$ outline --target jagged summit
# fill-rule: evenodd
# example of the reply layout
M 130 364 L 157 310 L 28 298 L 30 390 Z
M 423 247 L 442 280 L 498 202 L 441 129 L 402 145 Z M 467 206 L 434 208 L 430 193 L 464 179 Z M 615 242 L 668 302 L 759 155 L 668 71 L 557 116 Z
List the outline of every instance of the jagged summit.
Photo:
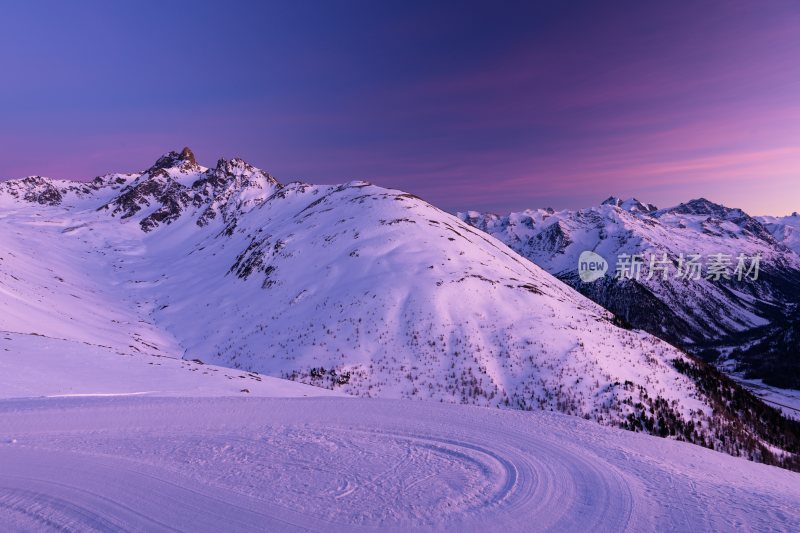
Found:
M 636 212 L 649 213 L 657 211 L 657 207 L 655 205 L 643 203 L 635 198 L 631 198 L 624 200 L 618 197 L 612 196 L 603 201 L 600 205 L 610 205 L 615 206 L 630 212 Z
M 51 179 L 40 176 L 29 176 L 19 180 L 4 183 L 5 189 L 14 196 L 22 197 L 26 202 L 37 203 L 43 205 L 57 205 L 61 203 L 62 199 L 62 195 Z
M 113 196 L 99 211 L 86 205 L 49 207 L 17 200 L 0 223 L 4 291 L 0 291 L 0 308 L 14 308 L 0 317 L 5 331 L 35 331 L 40 335 L 119 350 L 194 359 L 341 389 L 357 395 L 424 399 L 514 408 L 557 410 L 618 427 L 671 435 L 733 453 L 744 449 L 752 459 L 779 461 L 761 442 L 778 447 L 772 435 L 754 424 L 731 427 L 730 398 L 713 399 L 700 389 L 691 373 L 701 371 L 683 353 L 646 333 L 619 328 L 612 315 L 497 241 L 411 194 L 358 182 L 330 186 L 302 184 L 278 185 L 266 174 L 236 158 L 197 172 L 181 173 L 168 166 L 163 174 L 124 176 L 119 191 L 107 186 L 91 200 Z M 561 213 L 531 212 L 515 217 L 513 227 L 523 237 L 541 226 L 543 238 L 525 241 L 544 254 L 563 256 L 588 244 L 575 225 L 609 215 L 622 224 L 605 242 L 618 243 L 637 219 L 648 219 L 656 230 L 661 222 L 646 215 L 596 208 L 581 219 L 559 221 Z M 197 316 L 213 317 L 213 327 Z
M 706 215 L 724 218 L 728 213 L 735 212 L 744 213 L 739 209 L 726 207 L 722 205 L 711 201 L 702 197 L 697 199 L 693 199 L 687 202 L 679 204 L 678 206 L 664 210 L 664 212 L 691 215 Z
M 180 154 L 183 159 L 188 160 L 189 160 L 196 163 L 195 157 L 193 152 L 188 147 L 184 147 Z
M 78 207 L 91 210 L 106 211 L 122 219 L 136 219 L 144 231 L 150 231 L 158 226 L 174 222 L 188 211 L 199 226 L 204 226 L 217 219 L 226 224 L 238 214 L 252 208 L 283 187 L 273 176 L 238 157 L 230 159 L 220 158 L 212 169 L 201 166 L 190 148 L 185 147 L 179 151 L 170 151 L 159 157 L 153 165 L 144 172 L 129 174 L 109 174 L 86 181 L 54 180 L 37 175 L 0 183 L 0 201 L 12 204 L 22 202 L 66 208 Z
M 601 205 L 616 205 L 618 206 L 620 202 L 620 198 L 615 196 L 610 196 L 602 202 Z
M 58 180 L 36 175 L 0 182 L 0 204 L 8 202 L 17 202 L 22 201 L 28 203 L 46 206 L 61 206 L 66 199 L 78 200 L 92 197 L 104 183 L 103 178 L 97 178 L 91 182 L 83 182 L 64 180 Z
M 743 235 L 753 237 L 765 241 L 771 245 L 775 244 L 774 239 L 763 223 L 749 215 L 739 208 L 730 208 L 703 198 L 691 200 L 674 207 L 657 211 L 652 215 L 664 221 L 671 217 L 695 217 L 700 218 L 703 231 L 712 235 L 721 234 L 735 237 L 739 230 L 730 231 L 734 228 L 725 225 L 725 222 L 731 223 L 738 227 Z
M 219 215 L 222 222 L 228 222 L 231 217 L 260 203 L 281 186 L 275 178 L 239 158 L 219 159 L 215 167 L 210 169 L 202 167 L 198 164 L 192 151 L 188 147 L 179 152 L 172 151 L 159 158 L 155 165 L 123 188 L 120 194 L 103 205 L 98 209 L 111 211 L 112 215 L 126 219 L 146 213 L 139 221 L 143 231 L 150 231 L 161 225 L 172 223 L 189 210 L 199 226 L 207 225 Z
M 190 148 L 185 147 L 179 152 L 171 151 L 161 156 L 147 172 L 151 176 L 162 171 L 166 171 L 170 169 L 175 169 L 186 172 L 195 171 L 199 171 L 200 167 L 197 162 L 194 154 Z
M 250 164 L 240 157 L 235 157 L 231 159 L 220 158 L 213 170 L 216 176 L 222 178 L 229 180 L 238 178 L 240 179 L 250 177 L 261 177 L 275 185 L 279 185 L 278 180 L 266 172 Z

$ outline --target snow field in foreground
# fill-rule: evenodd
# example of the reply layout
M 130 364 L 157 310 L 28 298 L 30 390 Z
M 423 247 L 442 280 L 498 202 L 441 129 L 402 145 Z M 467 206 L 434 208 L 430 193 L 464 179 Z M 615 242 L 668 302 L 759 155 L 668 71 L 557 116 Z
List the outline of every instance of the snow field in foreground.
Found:
M 798 530 L 800 524 L 800 475 L 753 463 L 683 443 L 602 427 L 574 417 L 540 412 L 520 412 L 426 402 L 344 398 L 192 398 L 127 396 L 121 397 L 10 399 L 0 401 L 0 519 L 6 530 L 56 529 L 97 530 L 189 530 L 193 531 L 396 530 L 620 530 L 653 531 Z

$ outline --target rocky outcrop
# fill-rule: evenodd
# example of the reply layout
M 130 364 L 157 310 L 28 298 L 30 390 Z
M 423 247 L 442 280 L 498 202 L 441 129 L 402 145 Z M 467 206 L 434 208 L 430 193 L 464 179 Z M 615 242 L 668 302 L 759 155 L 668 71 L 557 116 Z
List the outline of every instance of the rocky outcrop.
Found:
M 180 152 L 172 151 L 159 158 L 155 164 L 122 190 L 120 194 L 100 208 L 124 219 L 138 216 L 149 211 L 139 222 L 143 231 L 148 232 L 160 226 L 169 224 L 177 220 L 187 211 L 191 211 L 199 226 L 205 226 L 217 220 L 226 225 L 239 212 L 247 211 L 262 202 L 281 187 L 275 178 L 239 158 L 219 160 L 214 168 L 206 169 L 198 164 L 192 151 L 187 147 Z

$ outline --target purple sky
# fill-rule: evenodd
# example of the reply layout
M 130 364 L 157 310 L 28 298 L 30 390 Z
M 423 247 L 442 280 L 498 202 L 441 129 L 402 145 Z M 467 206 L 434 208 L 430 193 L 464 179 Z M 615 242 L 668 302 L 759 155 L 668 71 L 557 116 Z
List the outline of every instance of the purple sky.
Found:
M 340 2 L 315 3 L 79 2 L 6 3 L 0 27 L 0 179 L 34 174 L 87 179 L 104 172 L 142 170 L 167 150 L 191 146 L 202 163 L 213 164 L 218 157 L 240 156 L 286 181 L 302 179 L 319 184 L 361 179 L 414 192 L 444 209 L 508 211 L 532 207 L 586 207 L 612 195 L 636 198 L 663 206 L 702 196 L 756 214 L 784 214 L 800 210 L 800 3 L 793 1 L 735 2 L 542 2 L 538 3 Z

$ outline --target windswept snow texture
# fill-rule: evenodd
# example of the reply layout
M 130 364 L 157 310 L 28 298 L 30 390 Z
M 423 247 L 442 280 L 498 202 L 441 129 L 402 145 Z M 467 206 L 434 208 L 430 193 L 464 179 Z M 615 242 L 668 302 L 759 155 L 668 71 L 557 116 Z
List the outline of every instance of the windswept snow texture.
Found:
M 479 531 L 797 531 L 800 527 L 800 474 L 753 463 L 683 443 L 607 428 L 572 417 L 550 413 L 510 411 L 433 403 L 369 399 L 167 398 L 126 397 L 0 400 L 0 521 L 6 530 L 289 531 L 399 531 L 420 530 Z

